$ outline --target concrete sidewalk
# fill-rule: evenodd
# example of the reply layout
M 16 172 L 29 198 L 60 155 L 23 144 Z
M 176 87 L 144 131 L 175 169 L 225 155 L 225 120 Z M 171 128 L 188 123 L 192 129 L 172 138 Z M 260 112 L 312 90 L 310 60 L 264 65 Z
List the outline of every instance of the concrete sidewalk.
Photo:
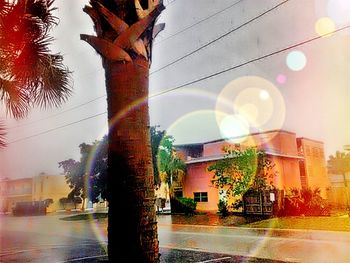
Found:
M 181 227 L 198 228 L 202 231 L 206 232 L 213 228 L 222 229 L 222 231 L 229 229 L 239 235 L 246 234 L 248 231 L 250 235 L 277 237 L 284 237 L 300 239 L 316 240 L 339 241 L 350 242 L 350 232 L 338 231 L 313 230 L 303 229 L 290 229 L 268 228 L 260 228 L 246 227 L 240 226 L 248 223 L 245 218 L 238 216 L 233 216 L 229 221 L 230 225 L 224 225 L 225 219 L 216 214 L 207 214 L 193 217 L 181 215 L 158 215 L 158 226 L 177 226 Z

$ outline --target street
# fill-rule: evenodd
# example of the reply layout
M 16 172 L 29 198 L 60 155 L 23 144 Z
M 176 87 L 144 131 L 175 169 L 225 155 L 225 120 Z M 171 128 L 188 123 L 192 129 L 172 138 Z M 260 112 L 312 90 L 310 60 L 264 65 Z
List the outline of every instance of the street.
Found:
M 162 262 L 245 262 L 249 258 L 250 262 L 276 262 L 267 260 L 269 259 L 291 262 L 350 262 L 350 233 L 318 231 L 271 231 L 240 228 L 176 225 L 169 224 L 166 218 L 159 218 L 159 239 L 161 248 Z M 106 258 L 106 221 L 63 221 L 58 219 L 65 215 L 49 215 L 47 216 L 24 217 L 0 216 L 0 245 L 1 249 L 0 256 L 0 262 L 95 262 Z M 243 258 L 238 256 L 248 256 Z

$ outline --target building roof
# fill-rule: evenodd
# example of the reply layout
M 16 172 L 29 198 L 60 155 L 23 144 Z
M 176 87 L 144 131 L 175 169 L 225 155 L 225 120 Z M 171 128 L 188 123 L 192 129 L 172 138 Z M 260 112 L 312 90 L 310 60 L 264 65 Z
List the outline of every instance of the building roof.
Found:
M 270 133 L 285 133 L 295 135 L 296 133 L 280 129 L 274 129 L 276 130 L 272 130 L 261 132 L 250 133 L 246 135 L 244 135 L 233 137 L 222 139 L 223 138 L 210 141 L 196 143 L 180 144 L 176 144 L 173 146 L 177 147 L 196 146 L 198 146 L 211 143 L 221 142 L 227 140 L 236 139 L 248 136 L 253 136 L 261 134 L 262 135 Z
M 317 140 L 304 137 L 298 137 L 297 140 L 305 140 L 314 142 L 322 144 L 325 144 L 321 141 L 319 141 Z
M 225 155 L 211 155 L 213 156 L 208 156 L 196 158 L 193 158 L 189 160 L 185 161 L 185 164 L 190 164 L 206 162 L 221 160 L 225 158 Z M 290 155 L 281 153 L 266 151 L 265 152 L 266 155 L 279 157 L 295 159 L 304 159 L 304 157 L 302 156 L 294 155 Z

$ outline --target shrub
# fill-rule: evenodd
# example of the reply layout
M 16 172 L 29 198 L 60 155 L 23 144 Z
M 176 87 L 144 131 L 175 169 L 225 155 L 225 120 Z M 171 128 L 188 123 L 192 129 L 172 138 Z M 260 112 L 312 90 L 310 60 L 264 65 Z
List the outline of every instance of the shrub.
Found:
M 228 210 L 227 201 L 222 199 L 220 199 L 218 204 L 218 208 L 219 212 L 221 215 L 222 216 L 224 217 L 228 215 Z
M 330 215 L 330 207 L 325 199 L 321 197 L 319 187 L 313 190 L 309 189 L 311 188 L 301 189 L 300 191 L 296 189 L 292 189 L 290 195 L 285 197 L 285 202 L 283 212 L 282 214 L 286 216 L 295 216 L 299 215 L 314 216 L 326 216 Z
M 171 207 L 172 213 L 183 213 L 187 215 L 191 215 L 194 214 L 196 209 L 197 203 L 197 202 L 193 200 L 195 199 L 183 197 L 178 197 L 180 198 L 171 198 Z
M 232 207 L 236 210 L 241 209 L 239 208 L 243 208 L 243 201 L 241 200 L 236 200 L 232 205 Z

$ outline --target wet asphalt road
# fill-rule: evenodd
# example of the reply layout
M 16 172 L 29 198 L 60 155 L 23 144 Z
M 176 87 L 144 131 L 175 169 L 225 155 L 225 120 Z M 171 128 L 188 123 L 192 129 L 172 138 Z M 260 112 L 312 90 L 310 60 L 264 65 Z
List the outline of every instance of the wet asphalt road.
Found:
M 272 262 L 276 260 L 291 262 L 350 262 L 350 233 L 331 233 L 327 235 L 323 232 L 316 232 L 312 233 L 298 232 L 289 233 L 285 232 L 268 232 L 231 228 L 217 227 L 172 225 L 161 219 L 159 225 L 159 237 L 161 249 L 161 262 Z M 0 262 L 98 262 L 105 259 L 107 239 L 106 225 L 105 221 L 66 221 L 58 220 L 64 215 L 47 215 L 49 216 L 23 217 L 0 216 Z

